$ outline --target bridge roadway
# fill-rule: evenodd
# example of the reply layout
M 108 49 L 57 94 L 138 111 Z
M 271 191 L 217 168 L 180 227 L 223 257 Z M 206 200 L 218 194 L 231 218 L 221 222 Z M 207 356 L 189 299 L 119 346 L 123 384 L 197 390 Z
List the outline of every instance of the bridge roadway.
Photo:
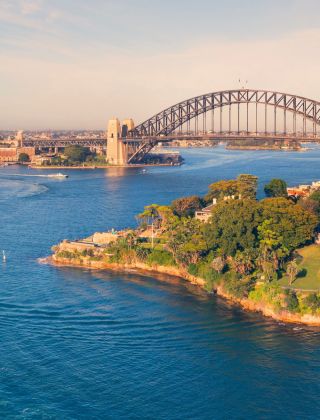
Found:
M 227 141 L 250 140 L 283 140 L 303 142 L 320 142 L 320 135 L 313 135 L 291 134 L 277 133 L 276 135 L 271 133 L 207 133 L 198 135 L 192 134 L 174 134 L 166 136 L 163 135 L 159 136 L 147 136 L 140 138 L 133 138 L 124 139 L 124 141 L 133 142 L 139 142 L 148 140 L 151 141 L 164 142 L 168 142 L 178 140 L 206 140 Z
M 28 138 L 24 139 L 22 143 L 24 147 L 35 147 L 40 149 L 43 148 L 54 148 L 56 147 L 61 148 L 66 147 L 72 145 L 79 145 L 85 147 L 101 147 L 106 146 L 106 139 L 88 138 L 67 138 L 62 138 L 48 139 Z
M 158 143 L 160 142 L 164 143 L 176 140 L 206 140 L 225 141 L 248 140 L 264 140 L 268 139 L 307 142 L 320 142 L 320 135 L 303 135 L 298 133 L 297 135 L 280 133 L 275 134 L 269 133 L 206 133 L 197 135 L 193 134 L 174 133 L 167 136 L 146 136 L 141 138 L 135 137 L 129 137 L 122 140 L 126 143 L 134 143 L 138 144 L 142 142 Z M 105 147 L 107 144 L 107 140 L 103 138 L 69 138 L 47 139 L 38 139 L 28 138 L 23 140 L 23 147 L 35 147 L 39 149 L 46 148 L 63 148 L 72 145 L 80 145 L 80 146 L 93 148 L 98 147 Z

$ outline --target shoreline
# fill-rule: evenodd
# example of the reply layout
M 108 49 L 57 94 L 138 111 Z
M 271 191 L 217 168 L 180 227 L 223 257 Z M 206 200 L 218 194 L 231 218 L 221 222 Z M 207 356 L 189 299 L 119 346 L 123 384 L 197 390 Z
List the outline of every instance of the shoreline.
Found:
M 29 168 L 36 169 L 40 169 L 48 170 L 52 169 L 69 170 L 73 170 L 71 169 L 77 170 L 81 169 L 88 170 L 102 169 L 123 168 L 135 168 L 156 167 L 163 167 L 180 166 L 182 165 L 160 164 L 131 164 L 129 165 L 103 165 L 81 166 L 82 165 L 74 166 L 63 166 L 55 165 L 49 166 L 29 165 L 28 164 Z
M 208 293 L 205 287 L 206 282 L 202 278 L 193 276 L 181 268 L 177 267 L 156 265 L 150 266 L 144 263 L 136 262 L 133 264 L 124 264 L 101 262 L 103 261 L 76 260 L 73 262 L 66 258 L 57 257 L 55 255 L 44 258 L 39 258 L 38 263 L 47 264 L 58 267 L 71 267 L 83 269 L 85 268 L 95 270 L 107 270 L 119 272 L 126 272 L 130 273 L 134 270 L 141 273 L 146 273 L 165 274 L 173 277 L 177 277 L 194 285 L 200 287 Z M 268 317 L 280 322 L 296 324 L 301 324 L 316 327 L 320 327 L 320 317 L 314 315 L 308 314 L 301 315 L 297 313 L 291 313 L 288 311 L 282 310 L 278 313 L 269 305 L 262 302 L 256 302 L 247 298 L 238 298 L 227 293 L 222 286 L 216 286 L 214 293 L 222 297 L 233 304 L 239 306 L 245 311 L 259 313 L 266 317 Z
M 247 151 L 245 150 L 254 151 L 285 151 L 283 152 L 289 151 L 289 152 L 293 151 L 298 152 L 302 151 L 303 148 L 285 148 L 277 147 L 279 148 L 273 147 L 251 146 L 245 147 L 247 146 L 226 146 L 226 150 L 236 150 Z

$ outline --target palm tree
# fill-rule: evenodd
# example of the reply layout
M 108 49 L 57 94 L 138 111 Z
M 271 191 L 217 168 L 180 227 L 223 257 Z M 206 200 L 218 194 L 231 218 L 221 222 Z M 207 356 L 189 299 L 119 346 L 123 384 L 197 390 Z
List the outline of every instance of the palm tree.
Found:
M 137 236 L 135 232 L 133 231 L 129 231 L 127 235 L 126 236 L 126 240 L 129 248 L 131 251 L 132 246 L 134 246 L 136 244 L 137 240 Z
M 139 219 L 144 221 L 147 225 L 149 225 L 151 220 L 152 235 L 151 240 L 152 238 L 152 249 L 154 246 L 154 223 L 155 221 L 160 219 L 160 217 L 158 209 L 159 206 L 155 204 L 151 204 L 153 205 L 146 206 L 144 209 L 143 213 L 139 214 L 138 217 Z

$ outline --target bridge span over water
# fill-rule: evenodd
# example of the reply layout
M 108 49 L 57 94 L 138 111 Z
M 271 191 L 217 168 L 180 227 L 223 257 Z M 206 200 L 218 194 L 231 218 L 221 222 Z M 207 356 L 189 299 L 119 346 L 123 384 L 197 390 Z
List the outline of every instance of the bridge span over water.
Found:
M 320 102 L 301 96 L 278 92 L 264 90 L 236 89 L 209 93 L 188 99 L 171 106 L 154 115 L 128 132 L 129 137 L 142 139 L 134 153 L 128 159 L 128 163 L 139 161 L 164 137 L 170 137 L 172 133 L 183 132 L 206 133 L 211 132 L 213 137 L 218 138 L 224 133 L 223 138 L 256 138 L 263 139 L 272 137 L 290 140 L 302 140 L 319 141 L 318 133 L 320 122 Z M 243 129 L 247 135 L 243 135 Z
M 112 163 L 119 164 L 138 163 L 158 144 L 174 140 L 199 139 L 223 140 L 227 141 L 255 139 L 260 140 L 271 139 L 293 141 L 320 141 L 320 102 L 300 96 L 284 93 L 264 90 L 237 89 L 209 93 L 188 99 L 171 106 L 154 115 L 139 125 L 134 126 L 132 120 L 126 120 L 122 126 L 117 119 L 109 121 L 107 139 L 82 139 L 24 140 L 24 145 L 39 147 L 64 147 L 71 144 L 78 144 L 93 148 L 104 147 L 107 140 L 107 159 Z

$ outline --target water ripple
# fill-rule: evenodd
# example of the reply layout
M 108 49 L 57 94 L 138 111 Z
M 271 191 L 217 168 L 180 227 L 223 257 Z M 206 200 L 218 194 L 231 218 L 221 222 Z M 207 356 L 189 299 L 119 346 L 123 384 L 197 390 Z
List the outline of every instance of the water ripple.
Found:
M 302 154 L 280 153 L 227 152 L 223 148 L 182 151 L 188 163 L 180 168 L 150 168 L 144 177 L 137 171 L 70 171 L 69 182 L 34 184 L 28 179 L 10 180 L 10 167 L 1 171 L 0 187 L 1 215 L 0 249 L 6 249 L 8 257 L 7 265 L 0 265 L 0 417 L 9 419 L 40 418 L 68 419 L 133 418 L 171 419 L 296 418 L 318 418 L 320 413 L 319 393 L 320 373 L 320 329 L 278 323 L 254 313 L 245 313 L 216 296 L 209 296 L 194 286 L 177 279 L 160 276 L 103 272 L 52 267 L 38 264 L 36 259 L 49 254 L 51 245 L 65 238 L 75 238 L 114 227 L 121 228 L 135 223 L 134 215 L 147 203 L 157 202 L 166 203 L 179 196 L 206 193 L 208 183 L 250 172 L 260 176 L 260 193 L 264 182 L 275 176 L 286 179 L 291 184 L 310 182 L 319 178 L 320 147 Z M 30 173 L 31 169 L 15 168 L 15 172 Z

